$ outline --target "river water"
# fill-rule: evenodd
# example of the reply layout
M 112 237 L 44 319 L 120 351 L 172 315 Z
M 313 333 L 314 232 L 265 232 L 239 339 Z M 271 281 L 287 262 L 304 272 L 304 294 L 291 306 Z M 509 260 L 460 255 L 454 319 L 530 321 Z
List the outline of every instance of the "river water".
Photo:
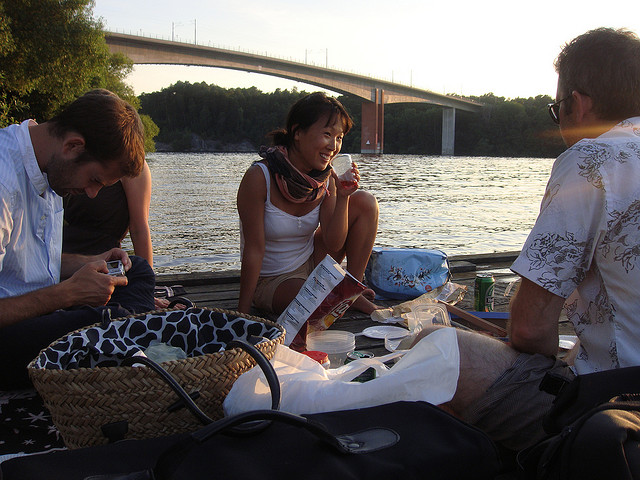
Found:
M 376 246 L 438 248 L 450 255 L 499 252 L 520 249 L 536 217 L 554 159 L 420 156 L 416 155 L 390 155 L 374 156 L 357 154 L 352 157 L 358 163 L 361 174 L 361 187 L 377 196 L 380 207 L 380 219 Z M 169 273 L 240 269 L 239 224 L 235 203 L 237 188 L 244 172 L 257 157 L 254 153 L 154 153 L 147 156 L 153 179 L 150 219 L 156 273 Z M 124 248 L 132 247 L 127 238 Z

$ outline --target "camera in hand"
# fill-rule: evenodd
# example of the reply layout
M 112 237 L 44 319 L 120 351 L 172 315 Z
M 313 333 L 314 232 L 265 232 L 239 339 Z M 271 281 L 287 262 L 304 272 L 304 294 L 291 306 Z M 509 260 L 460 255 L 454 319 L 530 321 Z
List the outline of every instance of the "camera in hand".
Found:
M 114 276 L 124 276 L 125 274 L 124 266 L 120 260 L 115 260 L 117 261 L 111 261 L 107 262 L 108 274 Z

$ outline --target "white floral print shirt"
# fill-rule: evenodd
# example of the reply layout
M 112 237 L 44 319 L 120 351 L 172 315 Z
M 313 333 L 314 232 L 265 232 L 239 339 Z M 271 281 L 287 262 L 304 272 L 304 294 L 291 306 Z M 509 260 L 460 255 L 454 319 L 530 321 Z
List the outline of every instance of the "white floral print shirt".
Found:
M 511 267 L 513 271 L 565 299 L 565 311 L 581 341 L 581 348 L 575 363 L 575 370 L 580 374 L 640 364 L 640 117 L 633 117 L 620 123 L 598 138 L 581 140 L 559 156 L 554 164 L 541 206 L 540 213 L 519 257 Z

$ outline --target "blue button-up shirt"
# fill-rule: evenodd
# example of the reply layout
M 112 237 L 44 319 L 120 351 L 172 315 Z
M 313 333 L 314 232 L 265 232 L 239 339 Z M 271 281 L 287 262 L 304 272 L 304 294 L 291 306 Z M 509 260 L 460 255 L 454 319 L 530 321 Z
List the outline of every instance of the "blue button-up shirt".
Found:
M 63 211 L 62 199 L 50 188 L 45 174 L 41 172 L 35 156 L 28 128 L 30 121 L 28 120 L 19 125 L 13 125 L 0 130 L 0 298 L 15 296 L 58 283 L 60 279 Z

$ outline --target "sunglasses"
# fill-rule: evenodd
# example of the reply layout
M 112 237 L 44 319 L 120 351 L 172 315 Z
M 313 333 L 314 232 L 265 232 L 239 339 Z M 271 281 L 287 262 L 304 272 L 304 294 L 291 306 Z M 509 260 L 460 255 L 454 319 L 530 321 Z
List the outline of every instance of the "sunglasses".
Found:
M 571 97 L 571 95 L 570 95 L 554 103 L 551 103 L 547 105 L 548 110 L 551 118 L 553 120 L 555 124 L 560 124 L 559 117 L 560 104 Z

